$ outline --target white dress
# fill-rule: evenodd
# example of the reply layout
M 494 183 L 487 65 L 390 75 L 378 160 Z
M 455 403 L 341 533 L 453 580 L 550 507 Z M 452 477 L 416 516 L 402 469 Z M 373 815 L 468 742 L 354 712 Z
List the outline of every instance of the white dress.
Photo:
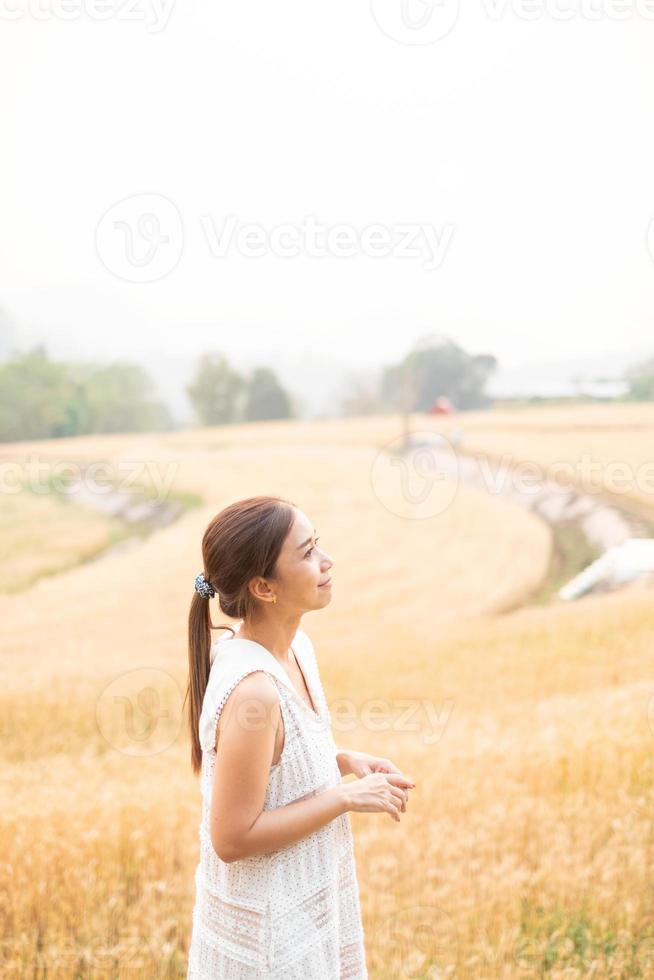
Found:
M 341 783 L 329 712 L 311 639 L 299 629 L 291 643 L 318 714 L 311 710 L 273 654 L 258 643 L 225 634 L 211 646 L 212 663 L 200 719 L 202 816 L 199 829 L 200 858 L 195 875 L 196 892 L 187 980 L 268 980 L 282 977 L 286 980 L 368 980 L 352 834 L 348 812 L 297 842 L 273 852 L 226 863 L 220 859 L 211 845 L 210 826 L 211 795 L 216 756 L 215 745 L 216 722 L 229 694 L 243 677 L 255 670 L 264 670 L 277 686 L 285 732 L 284 745 L 279 761 L 271 767 L 263 810 L 280 807 Z

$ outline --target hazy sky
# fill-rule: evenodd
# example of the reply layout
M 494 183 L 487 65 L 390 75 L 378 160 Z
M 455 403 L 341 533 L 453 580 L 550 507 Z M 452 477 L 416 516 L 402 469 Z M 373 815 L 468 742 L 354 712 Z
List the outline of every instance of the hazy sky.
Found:
M 186 361 L 208 346 L 224 350 L 238 362 L 323 356 L 358 366 L 396 359 L 422 334 L 442 331 L 470 350 L 494 352 L 504 365 L 654 344 L 654 262 L 648 250 L 648 228 L 654 215 L 654 0 L 467 1 L 458 11 L 452 0 L 307 4 L 177 2 L 163 7 L 137 0 L 0 0 L 0 69 L 2 85 L 1 305 L 20 326 L 43 334 L 56 352 L 141 359 L 162 344 L 167 357 Z

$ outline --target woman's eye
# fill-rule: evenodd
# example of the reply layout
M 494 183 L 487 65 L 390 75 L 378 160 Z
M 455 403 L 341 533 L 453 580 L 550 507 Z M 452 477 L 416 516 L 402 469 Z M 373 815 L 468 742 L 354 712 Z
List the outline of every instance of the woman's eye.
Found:
M 313 546 L 305 553 L 305 557 L 307 557 L 311 554 L 314 549 L 314 546 Z M 319 539 L 320 538 L 315 538 L 316 543 Z

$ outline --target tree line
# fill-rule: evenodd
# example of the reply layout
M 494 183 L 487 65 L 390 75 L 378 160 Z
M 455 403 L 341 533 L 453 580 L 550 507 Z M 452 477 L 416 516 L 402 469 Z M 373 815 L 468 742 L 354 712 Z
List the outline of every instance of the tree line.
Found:
M 84 434 L 171 430 L 177 428 L 167 403 L 155 397 L 154 383 L 142 365 L 119 360 L 109 363 L 76 362 L 50 359 L 44 345 L 40 344 L 25 352 L 14 352 L 0 367 L 0 442 L 66 437 Z M 293 401 L 269 368 L 259 367 L 244 377 L 232 368 L 222 354 L 205 354 L 200 358 L 194 375 L 186 389 L 195 413 L 196 424 L 207 425 L 293 417 Z
M 178 428 L 166 403 L 156 397 L 154 384 L 143 366 L 125 361 L 106 363 L 58 361 L 50 358 L 43 344 L 25 352 L 14 353 L 0 365 L 0 442 L 71 436 L 83 434 L 168 430 Z M 398 412 L 429 412 L 438 398 L 445 395 L 458 410 L 485 409 L 493 404 L 484 387 L 498 364 L 492 354 L 470 354 L 448 337 L 433 335 L 416 344 L 398 363 L 387 365 L 370 381 L 350 376 L 345 393 L 333 409 L 333 417 Z M 242 375 L 220 351 L 201 354 L 186 389 L 194 414 L 194 424 L 207 426 L 299 417 L 298 403 L 270 367 L 260 366 Z M 626 400 L 654 400 L 654 359 L 630 369 L 625 376 L 630 385 Z

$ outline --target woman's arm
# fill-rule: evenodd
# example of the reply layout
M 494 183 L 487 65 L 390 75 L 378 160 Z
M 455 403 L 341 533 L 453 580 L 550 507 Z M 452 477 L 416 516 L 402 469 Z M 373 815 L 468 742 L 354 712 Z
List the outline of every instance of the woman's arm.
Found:
M 217 753 L 212 793 L 211 816 L 211 838 L 214 849 L 222 861 L 229 862 L 277 850 L 294 843 L 349 810 L 348 785 L 332 787 L 313 796 L 270 810 L 263 809 L 275 744 L 275 734 L 281 718 L 278 694 L 272 681 L 261 670 L 248 675 L 236 685 L 224 706 L 218 722 L 220 749 Z
M 292 844 L 322 827 L 348 810 L 345 787 L 335 786 L 309 797 L 278 808 L 262 811 L 250 828 L 244 832 L 232 848 L 219 854 L 222 860 L 228 862 L 259 854 L 267 853 Z

